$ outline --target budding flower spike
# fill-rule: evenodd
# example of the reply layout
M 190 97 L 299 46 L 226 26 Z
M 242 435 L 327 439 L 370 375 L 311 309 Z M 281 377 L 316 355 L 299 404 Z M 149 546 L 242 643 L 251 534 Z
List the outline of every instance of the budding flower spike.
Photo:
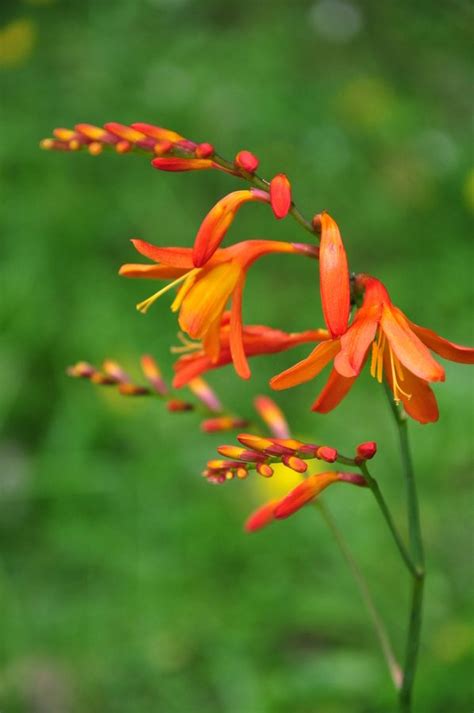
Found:
M 326 365 L 334 360 L 334 366 L 326 385 L 312 406 L 312 410 L 321 413 L 326 413 L 336 407 L 347 394 L 361 372 L 371 350 L 371 376 L 381 383 L 385 379 L 396 403 L 402 402 L 407 415 L 423 424 L 436 421 L 439 415 L 436 399 L 428 383 L 445 380 L 444 368 L 431 356 L 430 350 L 449 360 L 461 363 L 474 363 L 474 350 L 448 341 L 435 333 L 410 321 L 391 301 L 387 290 L 378 279 L 360 273 L 354 280 L 354 289 L 362 298 L 362 306 L 358 309 L 351 325 L 341 337 L 328 340 L 317 346 L 307 358 L 273 378 L 270 383 L 275 390 L 285 389 L 310 380 L 319 374 Z

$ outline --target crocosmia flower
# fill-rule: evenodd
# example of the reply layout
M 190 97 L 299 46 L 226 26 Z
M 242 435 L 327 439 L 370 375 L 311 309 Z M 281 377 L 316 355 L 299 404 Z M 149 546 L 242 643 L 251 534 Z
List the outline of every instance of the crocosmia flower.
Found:
M 291 193 L 291 185 L 289 180 L 285 174 L 281 173 L 276 175 L 270 182 L 270 192 L 271 206 L 275 216 L 278 220 L 286 217 L 291 207 L 292 198 Z
M 215 362 L 220 358 L 220 332 L 222 317 L 228 302 L 232 302 L 229 325 L 229 348 L 236 371 L 243 378 L 249 378 L 250 372 L 245 352 L 242 319 L 242 297 L 247 270 L 257 259 L 265 255 L 276 253 L 311 255 L 306 246 L 302 247 L 298 244 L 265 240 L 251 240 L 242 242 L 223 249 L 218 249 L 204 267 L 194 267 L 191 248 L 162 248 L 140 240 L 133 240 L 134 247 L 143 255 L 159 263 L 148 265 L 126 264 L 120 270 L 120 274 L 128 277 L 175 278 L 172 282 L 136 306 L 143 314 L 163 294 L 174 287 L 180 285 L 177 295 L 172 305 L 172 311 L 179 311 L 179 323 L 181 330 L 190 337 L 201 341 L 207 355 Z
M 172 349 L 174 352 L 182 354 L 174 365 L 175 375 L 173 382 L 174 388 L 179 388 L 185 385 L 192 379 L 206 372 L 232 363 L 232 357 L 230 341 L 231 333 L 230 312 L 225 312 L 222 317 L 219 335 L 220 349 L 218 359 L 213 359 L 205 350 L 204 345 L 200 342 L 187 342 L 183 341 L 183 345 Z M 243 347 L 246 357 L 280 352 L 304 343 L 317 342 L 331 338 L 327 330 L 310 330 L 303 332 L 289 333 L 261 325 L 245 325 L 242 330 Z
M 401 402 L 409 416 L 422 423 L 435 422 L 439 415 L 436 399 L 429 385 L 432 382 L 445 381 L 445 369 L 432 357 L 431 350 L 448 360 L 463 363 L 474 363 L 474 349 L 458 345 L 441 337 L 434 332 L 411 322 L 391 301 L 387 290 L 380 281 L 368 275 L 359 274 L 355 282 L 355 289 L 363 294 L 363 302 L 348 330 L 340 337 L 322 342 L 308 357 L 271 380 L 271 386 L 276 389 L 285 389 L 310 380 L 319 374 L 325 366 L 334 360 L 334 365 L 327 383 L 311 409 L 324 414 L 335 408 L 346 395 L 361 372 L 371 350 L 370 373 L 380 384 L 384 379 L 392 391 L 395 402 Z

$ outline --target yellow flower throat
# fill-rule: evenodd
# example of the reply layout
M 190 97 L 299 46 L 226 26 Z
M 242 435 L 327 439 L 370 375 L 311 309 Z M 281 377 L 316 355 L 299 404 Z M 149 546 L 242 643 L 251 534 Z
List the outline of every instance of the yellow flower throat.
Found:
M 400 396 L 404 396 L 409 400 L 412 395 L 403 390 L 399 382 L 404 382 L 404 375 L 402 365 L 389 344 L 384 332 L 379 327 L 377 340 L 372 343 L 372 355 L 370 373 L 373 378 L 376 378 L 379 383 L 382 383 L 384 364 L 384 353 L 387 348 L 389 353 L 390 370 L 394 400 L 398 403 L 402 400 Z

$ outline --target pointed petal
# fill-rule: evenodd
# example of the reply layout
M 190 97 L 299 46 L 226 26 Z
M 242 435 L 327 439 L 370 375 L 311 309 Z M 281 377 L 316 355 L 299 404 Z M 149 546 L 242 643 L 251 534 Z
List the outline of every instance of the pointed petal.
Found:
M 272 378 L 270 382 L 271 389 L 279 390 L 286 389 L 310 380 L 319 374 L 326 365 L 330 362 L 340 349 L 339 340 L 328 340 L 321 343 L 312 351 L 308 357 L 281 373 Z
M 427 348 L 410 328 L 408 321 L 399 309 L 385 304 L 382 311 L 381 326 L 393 351 L 403 365 L 415 375 L 427 381 L 444 381 L 445 377 L 444 369 L 432 356 Z
M 245 281 L 245 273 L 242 273 L 242 277 L 237 284 L 233 292 L 232 301 L 230 325 L 230 347 L 232 358 L 236 372 L 243 379 L 249 379 L 251 374 L 244 348 L 243 337 L 242 312 L 242 300 Z
M 334 366 L 340 375 L 348 378 L 356 376 L 359 374 L 362 368 L 369 348 L 375 337 L 378 325 L 378 319 L 381 307 L 376 306 L 375 307 L 365 308 L 364 307 L 359 310 L 353 323 L 346 333 L 340 338 L 341 350 L 335 360 Z
M 164 279 L 174 279 L 180 277 L 189 270 L 186 269 L 174 267 L 167 265 L 145 264 L 123 264 L 119 270 L 119 275 L 121 276 L 137 278 Z
M 319 216 L 321 225 L 320 264 L 320 286 L 322 305 L 325 321 L 333 338 L 340 336 L 346 331 L 350 312 L 350 292 L 349 273 L 347 257 L 337 223 L 327 213 L 323 213 Z
M 430 349 L 442 357 L 450 361 L 461 363 L 470 364 L 474 364 L 474 348 L 463 346 L 452 342 L 440 336 L 435 332 L 429 329 L 419 326 L 408 320 L 410 327 L 421 341 Z
M 320 413 L 327 413 L 336 407 L 348 393 L 352 387 L 357 377 L 346 378 L 342 376 L 333 368 L 326 384 L 314 403 L 311 410 Z
M 148 258 L 157 262 L 174 267 L 190 269 L 194 267 L 192 260 L 192 252 L 191 248 L 168 247 L 161 247 L 153 245 L 145 241 L 138 239 L 133 239 L 131 241 L 138 252 Z
M 409 396 L 404 394 L 400 394 L 404 409 L 410 417 L 423 424 L 435 422 L 439 419 L 439 412 L 436 398 L 432 390 L 426 381 L 419 378 L 406 369 L 404 372 L 403 389 Z M 393 393 L 393 384 L 389 356 L 388 354 L 384 354 L 384 375 L 390 388 Z

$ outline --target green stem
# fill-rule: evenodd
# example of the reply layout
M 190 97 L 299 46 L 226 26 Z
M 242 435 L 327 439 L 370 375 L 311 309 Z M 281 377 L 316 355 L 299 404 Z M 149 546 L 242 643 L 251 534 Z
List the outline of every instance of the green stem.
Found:
M 399 532 L 377 482 L 369 473 L 366 463 L 362 462 L 359 466 L 375 499 L 392 534 L 393 538 L 405 564 L 410 572 L 414 577 L 418 577 L 418 570 Z
M 395 656 L 387 631 L 380 615 L 376 607 L 364 576 L 353 556 L 331 513 L 321 500 L 317 500 L 314 505 L 320 512 L 324 520 L 332 534 L 352 574 L 368 612 L 377 636 L 393 682 L 396 689 L 399 690 L 402 682 L 402 672 L 399 664 Z
M 399 698 L 400 713 L 412 713 L 412 696 L 417 664 L 421 630 L 423 595 L 425 574 L 423 545 L 420 520 L 418 499 L 414 471 L 409 444 L 407 420 L 406 416 L 399 407 L 394 404 L 392 394 L 387 389 L 387 394 L 398 430 L 402 464 L 406 482 L 407 506 L 410 546 L 416 567 L 416 571 L 413 576 L 411 598 L 404 666 L 403 680 Z

